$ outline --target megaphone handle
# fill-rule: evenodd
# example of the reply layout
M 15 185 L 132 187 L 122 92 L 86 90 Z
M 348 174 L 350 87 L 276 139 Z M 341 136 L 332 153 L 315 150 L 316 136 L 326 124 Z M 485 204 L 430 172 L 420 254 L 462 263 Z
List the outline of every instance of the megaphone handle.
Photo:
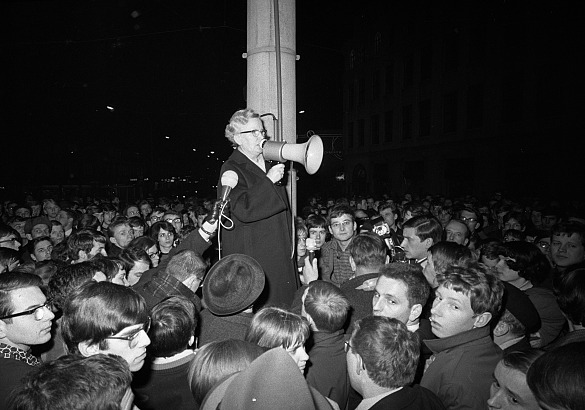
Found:
M 285 178 L 286 172 L 285 173 L 281 179 L 274 184 L 278 186 L 284 186 L 283 181 Z M 283 164 L 282 162 L 274 161 L 269 161 L 269 163 L 277 165 L 279 164 Z M 284 170 L 286 171 L 286 169 Z

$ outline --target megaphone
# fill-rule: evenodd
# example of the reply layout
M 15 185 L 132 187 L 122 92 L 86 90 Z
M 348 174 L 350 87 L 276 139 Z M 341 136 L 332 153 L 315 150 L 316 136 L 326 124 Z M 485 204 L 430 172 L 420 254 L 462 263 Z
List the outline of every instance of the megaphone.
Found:
M 291 160 L 302 164 L 310 175 L 315 174 L 318 170 L 321 164 L 323 156 L 323 143 L 321 139 L 318 135 L 313 135 L 305 144 L 289 144 L 285 141 L 275 141 L 265 140 L 262 145 L 264 158 L 268 160 L 283 162 L 287 160 Z

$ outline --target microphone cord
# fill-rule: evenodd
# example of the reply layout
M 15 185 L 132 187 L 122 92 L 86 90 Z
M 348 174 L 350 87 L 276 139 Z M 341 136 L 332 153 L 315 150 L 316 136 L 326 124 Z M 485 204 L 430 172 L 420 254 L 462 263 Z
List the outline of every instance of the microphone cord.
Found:
M 234 224 L 233 220 L 228 217 L 228 216 L 224 214 L 224 210 L 229 200 L 225 200 L 227 201 L 224 201 L 220 209 L 219 215 L 219 219 L 218 224 L 219 222 L 218 231 L 218 243 L 219 259 L 223 258 L 222 257 L 221 250 L 221 230 L 222 226 L 225 229 L 229 230 L 233 229 L 234 225 Z M 222 217 L 226 219 L 226 220 L 230 222 L 230 226 L 226 226 L 222 221 Z

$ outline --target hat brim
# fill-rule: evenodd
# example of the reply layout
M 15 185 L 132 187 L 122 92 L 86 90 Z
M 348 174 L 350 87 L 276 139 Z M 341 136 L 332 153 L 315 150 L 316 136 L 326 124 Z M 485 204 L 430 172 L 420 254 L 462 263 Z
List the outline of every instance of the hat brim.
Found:
M 218 261 L 210 270 L 207 274 L 204 281 L 202 292 L 206 307 L 212 313 L 217 316 L 226 316 L 235 314 L 244 310 L 253 304 L 258 298 L 264 289 L 265 283 L 265 275 L 261 265 L 253 258 L 247 255 L 241 254 L 231 254 Z M 226 269 L 229 269 L 233 261 L 237 261 L 240 265 L 245 265 L 247 269 L 253 273 L 251 285 L 244 294 L 238 295 L 242 298 L 235 300 L 229 300 L 216 295 L 211 292 L 212 284 L 215 280 L 220 280 Z

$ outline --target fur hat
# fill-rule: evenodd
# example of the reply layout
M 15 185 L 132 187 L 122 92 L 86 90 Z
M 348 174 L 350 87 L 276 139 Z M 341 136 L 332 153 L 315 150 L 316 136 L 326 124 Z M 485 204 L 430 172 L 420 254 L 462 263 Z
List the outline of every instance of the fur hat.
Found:
M 233 254 L 227 256 L 220 260 L 211 268 L 206 277 L 203 286 L 203 297 L 205 304 L 210 312 L 218 316 L 224 316 L 236 314 L 252 305 L 263 291 L 265 283 L 265 277 L 264 272 L 261 266 L 256 260 L 249 256 L 241 254 Z

